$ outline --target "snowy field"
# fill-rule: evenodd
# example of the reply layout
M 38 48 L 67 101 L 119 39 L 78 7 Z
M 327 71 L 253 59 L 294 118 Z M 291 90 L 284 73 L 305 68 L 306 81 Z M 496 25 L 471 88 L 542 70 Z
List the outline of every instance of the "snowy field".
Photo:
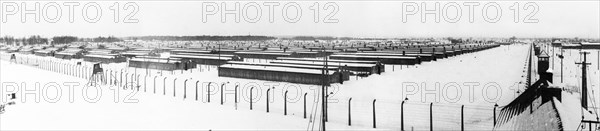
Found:
M 86 87 L 86 80 L 62 74 L 41 70 L 37 68 L 10 63 L 6 61 L 0 61 L 2 86 L 4 92 L 13 91 L 17 87 L 23 89 L 23 83 L 28 90 L 34 90 L 36 82 L 40 84 L 39 102 L 36 102 L 36 95 L 30 93 L 23 99 L 18 94 L 17 104 L 7 106 L 4 114 L 0 115 L 0 129 L 5 130 L 76 130 L 87 129 L 110 130 L 153 130 L 170 129 L 187 130 L 191 129 L 198 130 L 233 130 L 248 129 L 269 130 L 310 129 L 307 125 L 308 120 L 297 117 L 285 116 L 278 114 L 268 114 L 261 112 L 213 105 L 199 103 L 191 100 L 187 101 L 167 96 L 145 93 L 137 93 L 133 95 L 131 90 L 125 90 L 103 86 L 98 88 Z M 352 129 L 343 125 L 333 123 L 328 126 L 337 129 Z M 102 89 L 102 94 L 98 95 L 96 89 Z M 88 95 L 83 95 L 86 88 Z M 7 99 L 3 96 L 3 100 L 12 101 Z M 72 88 L 72 95 L 68 95 Z
M 36 81 L 41 84 L 39 91 L 50 93 L 41 95 L 39 104 L 33 100 L 35 95 L 19 96 L 19 100 L 27 97 L 26 103 L 19 102 L 6 108 L 6 112 L 0 116 L 0 128 L 5 129 L 185 129 L 211 129 L 215 130 L 254 129 L 294 129 L 303 130 L 319 128 L 320 104 L 315 102 L 318 98 L 320 86 L 219 77 L 215 66 L 200 65 L 197 69 L 185 71 L 163 71 L 129 68 L 124 64 L 104 64 L 109 80 L 114 83 L 128 83 L 140 89 L 135 95 L 131 95 L 134 91 L 115 86 L 101 85 L 102 96 L 95 100 L 96 88 L 85 88 L 88 76 L 81 77 L 79 72 L 82 66 L 75 66 L 76 62 L 82 60 L 60 60 L 55 58 L 19 55 L 19 59 L 23 59 L 31 65 L 9 64 L 6 60 L 8 54 L 2 54 L 1 77 L 3 92 L 9 92 L 15 86 L 23 87 L 22 81 L 28 89 L 34 89 Z M 402 101 L 407 98 L 404 109 L 404 129 L 428 130 L 430 121 L 429 106 L 432 101 L 433 129 L 460 130 L 460 109 L 464 105 L 465 130 L 490 130 L 493 126 L 494 104 L 499 104 L 497 110 L 511 101 L 524 89 L 527 52 L 529 45 L 509 45 L 425 63 L 414 66 L 386 65 L 386 72 L 380 75 L 374 75 L 364 78 L 352 78 L 343 84 L 334 84 L 328 90 L 331 94 L 328 98 L 328 129 L 373 129 L 373 113 L 376 117 L 376 129 L 389 130 L 399 130 L 401 126 L 401 109 Z M 77 70 L 71 75 L 43 70 L 34 65 L 44 68 L 49 62 L 66 63 Z M 63 88 L 60 100 L 51 99 L 56 91 L 53 82 Z M 74 87 L 73 104 L 69 99 L 68 85 L 79 85 Z M 304 118 L 304 97 L 307 102 L 306 109 L 307 119 Z M 269 114 L 266 106 L 267 92 L 269 97 Z M 225 93 L 222 106 L 220 93 Z M 238 102 L 234 102 L 236 86 Z M 88 89 L 87 95 L 83 95 L 82 89 Z M 91 63 L 84 62 L 83 66 L 90 67 Z M 349 127 L 349 111 L 350 106 L 351 122 Z M 287 114 L 284 108 L 287 101 Z M 117 89 L 120 95 L 114 95 Z M 372 103 L 376 98 L 375 107 Z M 250 111 L 250 101 L 253 105 Z

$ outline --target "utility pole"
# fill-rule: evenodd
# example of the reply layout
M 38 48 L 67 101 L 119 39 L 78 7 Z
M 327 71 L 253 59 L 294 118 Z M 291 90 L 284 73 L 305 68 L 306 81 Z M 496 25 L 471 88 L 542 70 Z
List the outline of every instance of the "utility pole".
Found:
M 587 54 L 589 54 L 589 52 L 580 52 L 580 54 L 583 54 L 583 61 L 580 63 L 574 63 L 577 64 L 581 64 L 582 66 L 582 83 L 581 87 L 582 89 L 582 93 L 581 104 L 583 108 L 588 109 L 587 100 L 587 77 L 586 79 L 587 74 L 586 70 L 587 65 L 590 65 L 590 63 L 587 63 L 586 58 Z
M 327 67 L 328 69 L 328 63 L 327 54 L 325 53 L 325 49 L 323 45 L 323 52 L 325 61 L 323 62 L 325 63 L 324 66 L 322 73 L 323 73 L 323 80 L 322 89 L 321 93 L 322 92 L 321 96 L 322 100 L 322 110 L 321 117 L 322 131 L 326 131 L 326 104 L 327 100 L 326 97 L 327 87 L 326 87 L 329 82 L 328 77 L 328 72 Z
M 561 83 L 563 83 L 563 64 L 564 54 L 563 56 L 564 51 L 561 47 L 561 55 L 559 57 L 561 60 L 561 74 L 560 72 L 561 76 Z

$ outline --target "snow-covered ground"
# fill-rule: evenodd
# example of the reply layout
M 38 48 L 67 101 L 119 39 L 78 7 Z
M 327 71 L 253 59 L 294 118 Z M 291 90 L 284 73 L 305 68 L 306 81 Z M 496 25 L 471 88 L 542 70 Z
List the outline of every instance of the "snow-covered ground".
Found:
M 562 94 L 562 102 L 554 101 L 560 103 L 557 107 L 565 130 L 572 130 L 581 129 L 580 125 L 582 118 L 586 120 L 598 121 L 598 115 L 600 98 L 598 94 L 599 93 L 600 71 L 600 50 L 588 50 L 568 49 L 564 49 L 562 53 L 564 57 L 562 61 L 562 69 L 561 66 L 561 60 L 558 56 L 561 52 L 560 48 L 553 48 L 545 45 L 542 49 L 546 50 L 551 57 L 550 60 L 550 66 L 553 70 L 553 80 L 555 85 L 566 89 Z M 590 52 L 587 56 L 587 63 L 590 63 L 587 68 L 588 107 L 588 110 L 583 109 L 581 105 L 581 77 L 582 73 L 580 65 L 575 64 L 583 61 L 583 55 L 579 52 Z M 561 83 L 561 76 L 563 77 Z
M 221 77 L 217 77 L 217 67 L 201 65 L 197 69 L 185 71 L 163 71 L 129 68 L 122 64 L 104 64 L 103 68 L 111 70 L 110 80 L 126 81 L 120 78 L 120 71 L 140 75 L 140 92 L 135 95 L 138 103 L 124 103 L 123 99 L 132 91 L 120 88 L 119 103 L 114 102 L 114 87 L 102 86 L 102 98 L 96 103 L 89 103 L 78 94 L 74 95 L 75 103 L 69 103 L 66 95 L 57 103 L 48 103 L 42 98 L 41 103 L 27 102 L 7 107 L 7 112 L 1 115 L 0 126 L 4 129 L 86 129 L 98 127 L 100 129 L 301 129 L 318 129 L 319 123 L 309 123 L 320 114 L 320 103 L 314 103 L 318 98 L 320 86 Z M 403 99 L 408 98 L 404 109 L 405 129 L 424 130 L 429 129 L 429 104 L 433 102 L 433 129 L 460 130 L 460 105 L 464 105 L 465 129 L 470 130 L 492 129 L 494 104 L 505 105 L 518 95 L 516 91 L 524 89 L 526 60 L 528 45 L 512 45 L 498 47 L 483 51 L 461 55 L 413 66 L 386 65 L 386 72 L 380 75 L 374 75 L 364 78 L 353 78 L 343 84 L 334 84 L 328 90 L 332 93 L 329 98 L 329 116 L 328 129 L 373 129 L 373 102 L 376 98 L 376 129 L 400 130 L 401 104 Z M 87 82 L 85 78 L 78 78 L 23 65 L 10 64 L 6 61 L 2 61 L 0 82 L 4 83 L 17 82 L 26 82 L 29 88 L 34 88 L 32 82 L 40 82 L 43 88 L 46 83 L 55 82 L 62 86 L 64 82 L 77 82 L 82 85 Z M 73 64 L 80 60 L 60 60 L 55 58 L 19 55 L 30 60 L 48 60 Z M 303 96 L 306 92 L 307 119 L 303 119 Z M 348 126 L 348 102 L 351 97 L 351 120 L 352 126 Z M 225 96 L 224 105 L 220 105 L 221 84 L 223 85 Z M 266 93 L 269 88 L 270 108 L 266 114 Z M 233 102 L 236 84 L 239 88 L 238 104 Z M 253 111 L 249 110 L 250 92 L 251 88 L 253 93 Z M 284 97 L 287 90 L 287 115 L 284 115 Z M 195 100 L 196 81 L 198 84 L 199 101 Z M 209 83 L 211 101 L 209 104 L 207 95 Z M 67 94 L 67 87 L 63 86 L 63 96 Z M 75 126 L 69 123 L 79 123 L 83 121 L 89 124 L 79 124 Z M 22 126 L 28 124 L 38 124 L 42 126 Z M 90 88 L 90 94 L 95 95 L 94 88 Z M 184 87 L 187 98 L 183 99 Z M 92 64 L 84 62 L 85 67 Z M 182 84 L 187 80 L 186 87 Z M 7 59 L 5 53 L 2 59 Z M 73 89 L 84 88 L 80 86 Z M 27 99 L 33 99 L 32 95 Z
M 134 91 L 105 86 L 98 87 L 102 90 L 101 96 L 97 94 L 95 87 L 85 86 L 87 80 L 43 70 L 33 67 L 15 64 L 10 64 L 6 61 L 0 61 L 2 92 L 12 92 L 16 88 L 22 92 L 26 90 L 34 90 L 36 82 L 40 84 L 38 89 L 40 100 L 36 103 L 36 95 L 28 94 L 24 97 L 17 94 L 16 104 L 6 106 L 6 112 L 0 115 L 0 130 L 76 130 L 87 129 L 110 130 L 114 129 L 123 130 L 156 130 L 169 129 L 186 130 L 190 129 L 199 130 L 238 130 L 243 129 L 274 130 L 309 129 L 309 120 L 297 117 L 265 113 L 261 111 L 243 109 L 200 103 L 195 101 L 176 98 L 155 94 L 139 92 L 133 95 Z M 327 126 L 336 129 L 362 129 L 357 127 L 349 127 L 340 124 L 332 123 Z M 8 102 L 14 101 L 2 98 Z M 86 89 L 88 94 L 83 96 Z

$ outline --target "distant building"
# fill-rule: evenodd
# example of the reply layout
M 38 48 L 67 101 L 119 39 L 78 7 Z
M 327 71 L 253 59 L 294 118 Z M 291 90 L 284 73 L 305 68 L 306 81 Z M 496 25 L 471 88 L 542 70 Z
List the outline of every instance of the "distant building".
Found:
M 67 59 L 78 59 L 82 58 L 84 49 L 70 48 L 69 48 L 65 50 L 57 53 L 56 52 L 54 58 Z
M 600 49 L 600 43 L 593 43 L 587 42 L 583 42 L 581 43 L 580 43 L 582 47 L 582 48 L 587 49 Z

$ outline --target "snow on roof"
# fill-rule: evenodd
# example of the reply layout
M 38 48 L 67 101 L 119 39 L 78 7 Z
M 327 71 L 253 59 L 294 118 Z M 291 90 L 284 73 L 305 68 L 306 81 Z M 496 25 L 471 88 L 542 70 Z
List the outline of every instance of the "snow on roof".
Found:
M 202 50 L 191 50 L 187 49 L 189 50 L 183 49 L 178 49 L 174 50 L 170 50 L 173 52 L 184 52 L 193 53 L 191 52 L 198 53 L 209 53 L 212 51 Z
M 39 50 L 34 52 L 39 53 L 49 53 L 55 50 Z
M 166 63 L 173 63 L 180 62 L 180 60 L 176 59 L 168 59 L 170 60 L 164 59 L 147 59 L 137 58 L 133 58 L 129 60 L 131 61 L 146 62 L 151 62 Z
M 553 73 L 553 69 L 550 68 L 545 72 L 549 73 Z
M 582 42 L 581 45 L 596 45 L 600 46 L 600 43 L 594 43 L 586 42 Z
M 321 70 L 313 69 L 306 69 L 296 68 L 284 67 L 266 66 L 247 65 L 233 64 L 228 64 L 220 66 L 220 68 L 227 68 L 242 69 L 261 70 L 268 71 L 287 72 L 299 73 L 306 74 L 322 74 L 322 72 Z M 330 75 L 334 73 L 335 72 L 329 72 L 328 75 Z
M 200 59 L 208 59 L 225 60 L 229 60 L 233 59 L 231 57 L 221 56 L 222 57 L 214 56 L 205 56 L 189 55 L 185 55 L 173 54 L 175 55 L 171 55 L 171 57 L 178 58 L 183 58 Z
M 55 54 L 68 55 L 73 55 L 82 51 L 82 49 L 68 48 L 70 49 L 67 49 L 63 51 L 57 53 Z
M 126 51 L 128 52 L 124 52 L 120 54 L 129 55 L 147 55 L 151 53 L 148 51 Z
M 379 62 L 375 61 L 371 61 L 355 60 L 343 60 L 333 59 L 329 59 L 328 62 L 339 62 L 354 63 L 358 63 L 371 64 L 375 64 Z M 325 61 L 324 59 L 308 58 L 302 58 L 286 57 L 277 57 L 277 59 L 282 60 L 292 60 L 309 61 Z
M 257 54 L 272 55 L 291 55 L 291 53 L 282 53 L 266 52 L 234 52 L 237 54 Z
M 166 59 L 173 60 L 181 60 L 181 58 L 176 58 L 162 57 L 148 56 L 137 56 L 134 58 L 147 59 L 159 59 L 168 60 Z
M 95 54 L 109 54 L 113 51 L 111 50 L 97 49 L 95 50 L 88 51 L 88 53 Z
M 172 55 L 185 55 L 200 56 L 220 56 L 218 55 L 220 54 L 206 54 L 190 53 L 177 53 Z M 221 57 L 232 57 L 235 55 L 221 54 L 220 55 Z
M 229 61 L 228 64 L 238 64 L 249 65 L 266 66 L 274 66 L 289 67 L 306 68 L 311 68 L 315 69 L 320 68 L 324 68 L 323 66 L 307 65 L 290 64 L 272 63 L 253 63 L 249 62 L 233 61 Z M 330 69 L 338 69 L 338 67 L 327 67 Z
M 342 53 L 338 55 L 360 55 L 377 56 L 432 56 L 432 54 L 428 53 L 427 54 L 423 53 L 424 54 L 418 53 L 405 53 L 405 55 L 402 55 L 402 52 L 384 52 L 378 53 L 372 52 L 374 53 Z
M 31 48 L 25 48 L 27 49 L 22 49 L 19 51 L 24 52 L 35 50 Z
M 416 59 L 416 57 L 404 56 L 369 56 L 353 55 L 332 55 L 330 56 L 337 57 L 345 57 L 362 58 L 379 58 L 396 59 Z
M 134 51 L 152 51 L 156 49 L 150 48 L 135 48 Z
M 91 57 L 100 58 L 104 58 L 111 59 L 116 57 L 113 55 L 102 55 L 88 54 L 90 55 L 85 55 L 85 57 Z
M 328 62 L 328 65 L 333 66 L 341 66 L 358 67 L 373 67 L 376 65 L 374 64 L 368 64 L 352 63 L 334 62 Z M 306 61 L 299 61 L 287 60 L 283 60 L 281 61 L 274 61 L 270 63 L 278 63 L 295 64 L 313 65 L 324 65 L 324 62 L 320 62 Z
M 37 46 L 32 49 L 40 50 L 45 48 L 41 46 Z
M 320 52 L 316 52 L 304 51 L 299 51 L 301 52 L 297 52 L 295 53 L 304 54 L 317 54 Z
M 112 50 L 127 50 L 127 48 L 123 47 L 109 47 L 105 49 Z

